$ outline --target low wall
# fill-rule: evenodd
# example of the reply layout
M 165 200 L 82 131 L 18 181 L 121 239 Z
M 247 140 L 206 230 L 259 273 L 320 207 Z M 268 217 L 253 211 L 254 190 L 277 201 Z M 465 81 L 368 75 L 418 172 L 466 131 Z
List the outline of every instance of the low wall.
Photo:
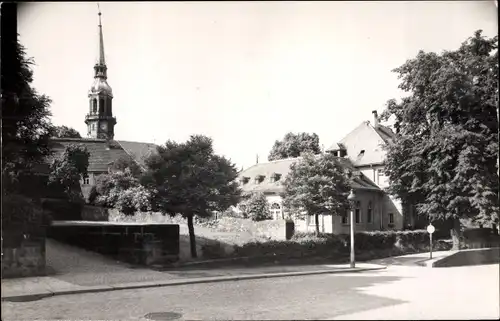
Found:
M 101 207 L 86 205 L 84 206 L 83 206 L 81 214 L 82 220 L 87 221 L 108 221 L 109 219 L 110 211 L 112 211 L 112 209 Z
M 443 258 L 433 263 L 433 267 L 446 267 L 467 266 L 471 265 L 492 264 L 500 263 L 500 248 L 486 248 L 482 249 L 474 249 L 457 251 L 457 252 L 449 256 Z
M 152 224 L 130 223 L 106 222 L 76 221 L 54 221 L 48 231 L 48 236 L 62 242 L 114 257 L 119 260 L 135 264 L 148 265 L 174 262 L 179 259 L 179 225 L 173 224 Z
M 33 276 L 40 276 L 45 275 L 46 270 L 45 237 L 30 237 L 19 242 L 14 246 L 4 243 L 5 233 L 2 237 L 2 260 L 1 264 L 2 270 L 2 278 L 26 277 Z

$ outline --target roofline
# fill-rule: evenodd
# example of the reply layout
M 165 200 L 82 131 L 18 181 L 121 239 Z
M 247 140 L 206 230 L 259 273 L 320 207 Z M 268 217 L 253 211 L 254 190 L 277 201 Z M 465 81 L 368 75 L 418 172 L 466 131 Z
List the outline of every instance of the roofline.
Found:
M 267 164 L 280 162 L 285 161 L 298 160 L 304 157 L 301 156 L 297 156 L 299 157 L 296 157 L 281 159 L 270 161 L 259 163 L 254 164 L 251 166 L 239 172 L 241 173 L 250 169 L 258 165 L 263 164 Z M 319 154 L 314 154 L 315 158 L 327 153 L 317 153 Z M 343 157 L 339 157 L 334 155 L 333 156 L 338 159 L 343 159 L 348 160 L 348 158 Z
M 116 141 L 129 157 L 144 171 L 148 170 L 147 169 L 147 168 L 138 162 L 135 157 L 132 156 L 127 149 L 123 147 L 121 143 L 118 141 Z
M 77 141 L 94 142 L 104 142 L 108 141 L 106 139 L 90 138 L 74 138 L 56 137 L 51 137 L 50 140 L 55 141 L 74 141 L 79 142 Z

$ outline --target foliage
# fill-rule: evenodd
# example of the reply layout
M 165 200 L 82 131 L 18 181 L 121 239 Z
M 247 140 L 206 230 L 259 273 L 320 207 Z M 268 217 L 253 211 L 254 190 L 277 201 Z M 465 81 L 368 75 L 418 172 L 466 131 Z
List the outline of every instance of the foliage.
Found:
M 268 157 L 268 161 L 290 158 L 300 157 L 303 152 L 309 152 L 314 154 L 318 154 L 321 152 L 319 144 L 319 136 L 315 133 L 310 134 L 304 132 L 295 134 L 291 132 L 288 132 L 281 141 L 276 140 L 272 148 Z
M 203 217 L 210 217 L 214 211 L 220 212 L 239 203 L 241 191 L 236 180 L 238 174 L 234 165 L 224 157 L 215 154 L 212 145 L 212 140 L 205 136 L 193 134 L 187 142 L 181 143 L 167 141 L 165 145 L 158 148 L 158 155 L 153 155 L 146 160 L 147 170 L 142 181 L 144 185 L 158 190 L 154 199 L 155 205 L 161 212 L 171 215 L 180 214 L 187 219 L 190 233 L 191 251 L 192 256 L 197 257 L 193 221 L 194 216 Z
M 55 158 L 50 166 L 49 187 L 55 186 L 63 191 L 69 199 L 71 201 L 81 201 L 82 199 L 80 184 L 80 180 L 87 175 L 87 170 L 89 163 L 90 154 L 87 150 L 85 146 L 81 145 L 70 144 L 66 148 L 61 158 Z
M 37 164 L 43 163 L 44 159 L 50 154 L 49 143 L 51 125 L 50 120 L 50 99 L 44 95 L 40 95 L 31 86 L 33 79 L 33 72 L 31 67 L 34 63 L 33 59 L 27 57 L 23 46 L 18 41 L 15 45 L 14 62 L 4 64 L 9 67 L 2 68 L 1 73 L 2 90 L 1 94 L 2 98 L 2 169 L 3 193 L 16 193 L 19 187 L 17 178 L 19 174 L 32 175 L 33 169 Z
M 242 257 L 262 257 L 269 256 L 288 259 L 293 258 L 319 257 L 344 260 L 348 258 L 350 246 L 350 235 L 318 234 L 297 233 L 290 241 L 249 242 L 241 246 L 236 246 L 234 255 Z M 394 255 L 399 255 L 429 251 L 429 244 L 428 233 L 424 230 L 416 231 L 390 231 L 360 232 L 355 235 L 356 242 L 355 249 L 358 254 L 358 259 L 374 259 Z M 433 248 L 435 250 L 446 250 L 450 249 L 450 245 L 440 238 L 436 238 Z
M 498 173 L 495 169 L 498 155 L 497 85 L 498 77 L 498 37 L 484 38 L 478 30 L 474 36 L 466 40 L 457 51 L 444 51 L 442 54 L 419 52 L 416 58 L 409 60 L 402 66 L 394 70 L 401 81 L 399 88 L 410 94 L 399 102 L 390 99 L 381 118 L 387 120 L 390 116 L 396 120 L 394 126 L 398 135 L 394 142 L 387 147 L 386 172 L 391 181 L 390 192 L 402 199 L 415 203 L 418 214 L 428 216 L 431 221 L 451 219 L 453 223 L 454 247 L 458 247 L 460 225 L 458 219 L 463 218 L 471 218 L 481 223 L 498 223 Z
M 132 176 L 138 178 L 140 177 L 142 173 L 142 169 L 141 168 L 131 157 L 127 155 L 128 156 L 123 156 L 114 161 L 110 168 L 111 172 L 120 171 L 124 172 L 127 168 L 131 173 Z
M 283 196 L 283 205 L 292 215 L 301 216 L 304 211 L 309 215 L 314 215 L 316 223 L 316 233 L 319 234 L 319 222 L 318 215 L 327 213 L 341 215 L 349 206 L 346 195 L 349 191 L 350 184 L 343 168 L 336 157 L 330 154 L 324 154 L 317 156 L 310 154 L 305 154 L 299 161 L 291 165 L 291 169 L 283 184 L 284 188 Z
M 62 138 L 81 138 L 81 136 L 79 132 L 73 128 L 69 127 L 62 125 L 64 126 L 54 126 L 51 130 L 51 134 L 53 137 Z
M 133 176 L 128 167 L 123 171 L 112 172 L 109 174 L 102 174 L 97 177 L 95 187 L 90 191 L 89 202 L 98 205 L 117 209 L 126 215 L 132 215 L 138 211 L 147 211 L 151 210 L 151 201 L 154 190 L 149 190 L 142 186 L 137 178 Z
M 269 204 L 266 197 L 263 193 L 254 193 L 249 199 L 245 201 L 244 207 L 244 217 L 250 218 L 254 221 L 259 221 L 268 220 L 272 218 L 271 216 Z

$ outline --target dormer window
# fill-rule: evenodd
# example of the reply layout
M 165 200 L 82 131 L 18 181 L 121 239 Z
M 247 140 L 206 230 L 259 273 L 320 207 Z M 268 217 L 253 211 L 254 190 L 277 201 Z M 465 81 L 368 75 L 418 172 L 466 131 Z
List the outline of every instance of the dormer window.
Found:
M 248 177 L 242 177 L 240 180 L 242 184 L 246 184 L 248 183 L 250 178 Z
M 361 150 L 358 156 L 359 157 L 363 156 L 365 152 L 365 150 Z
M 270 178 L 270 181 L 271 183 L 279 181 L 281 178 L 281 174 L 277 173 L 273 173 Z
M 255 177 L 255 184 L 259 184 L 264 180 L 265 176 L 266 175 L 259 175 Z

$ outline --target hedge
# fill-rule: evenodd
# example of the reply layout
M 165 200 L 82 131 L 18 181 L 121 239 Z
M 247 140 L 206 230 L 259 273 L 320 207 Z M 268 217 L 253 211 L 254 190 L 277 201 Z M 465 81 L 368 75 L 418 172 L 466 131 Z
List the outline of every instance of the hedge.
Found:
M 312 234 L 298 233 L 291 240 L 285 241 L 250 242 L 243 245 L 234 247 L 234 251 L 231 256 L 242 257 L 267 257 L 272 256 L 282 258 L 297 258 L 320 257 L 333 258 L 348 257 L 350 249 L 350 235 L 342 235 L 322 234 L 318 236 Z M 390 231 L 360 232 L 355 234 L 355 252 L 363 258 L 369 259 L 394 255 L 401 255 L 405 254 L 429 251 L 429 234 L 423 230 L 415 231 Z M 221 257 L 225 256 L 220 247 L 213 245 L 204 248 L 204 256 L 212 258 Z M 439 236 L 435 240 L 433 248 L 435 251 L 440 250 L 448 250 L 452 247 L 448 242 L 444 242 L 443 237 Z

